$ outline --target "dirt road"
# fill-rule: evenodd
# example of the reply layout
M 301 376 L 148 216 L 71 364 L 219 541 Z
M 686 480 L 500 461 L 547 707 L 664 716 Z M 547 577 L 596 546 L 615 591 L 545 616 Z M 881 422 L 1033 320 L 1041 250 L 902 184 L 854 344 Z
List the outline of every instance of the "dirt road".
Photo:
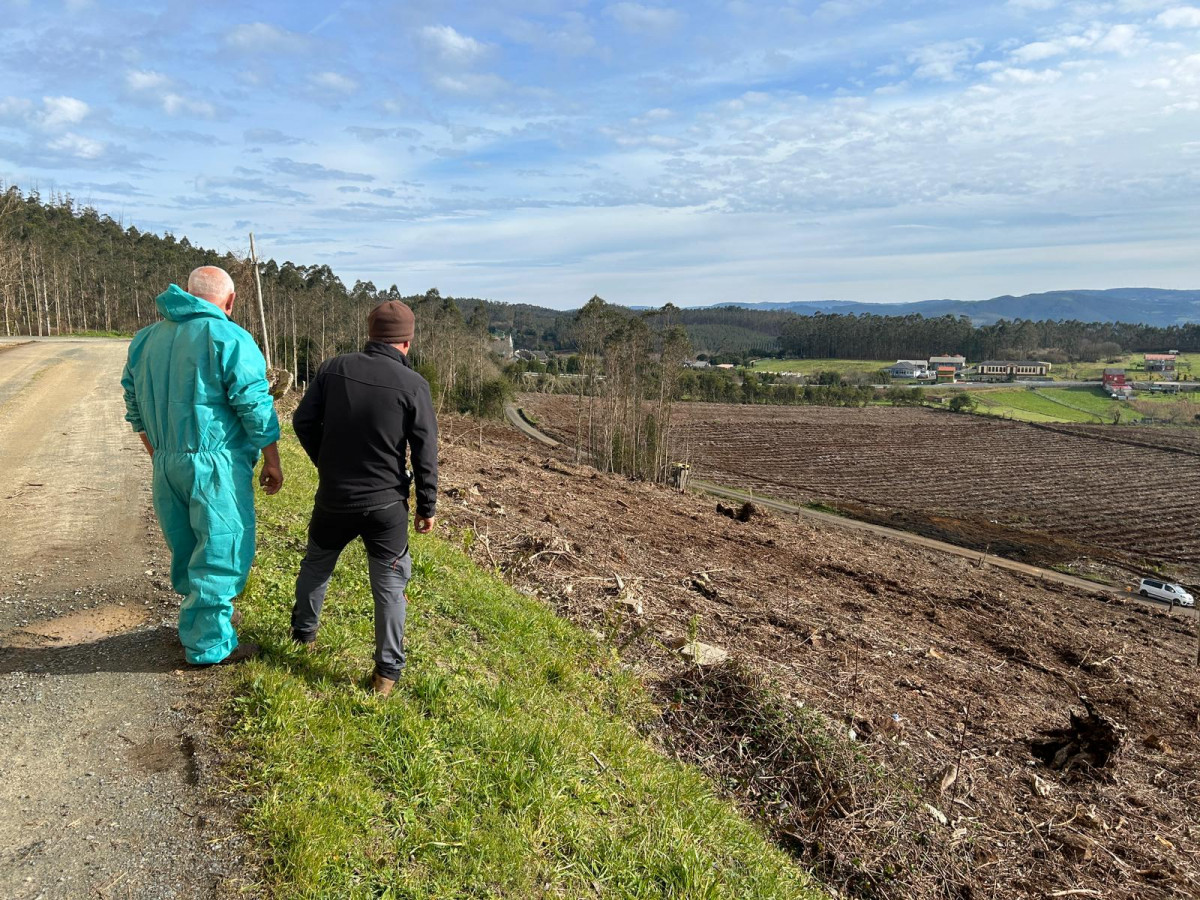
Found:
M 111 340 L 0 342 L 0 575 L 0 810 L 0 896 L 16 899 L 85 897 L 198 898 L 222 896 L 240 867 L 225 818 L 205 805 L 203 740 L 194 714 L 206 705 L 212 675 L 185 671 L 174 631 L 177 601 L 166 582 L 164 552 L 150 509 L 150 464 L 125 422 L 119 380 L 128 342 Z

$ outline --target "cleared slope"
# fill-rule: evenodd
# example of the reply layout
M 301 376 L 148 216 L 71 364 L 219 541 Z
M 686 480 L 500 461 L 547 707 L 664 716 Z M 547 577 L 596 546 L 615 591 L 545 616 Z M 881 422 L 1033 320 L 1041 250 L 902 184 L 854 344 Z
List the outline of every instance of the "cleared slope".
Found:
M 461 444 L 447 422 L 444 517 L 479 537 L 471 549 L 476 558 L 502 568 L 517 584 L 539 591 L 565 615 L 600 630 L 687 712 L 694 692 L 679 683 L 686 671 L 661 643 L 694 632 L 770 676 L 783 695 L 855 730 L 866 765 L 883 769 L 895 785 L 914 787 L 949 819 L 945 827 L 920 806 L 903 815 L 878 816 L 877 797 L 840 769 L 827 773 L 832 783 L 844 785 L 843 812 L 830 816 L 799 801 L 791 805 L 793 850 L 854 886 L 863 871 L 874 872 L 874 896 L 941 897 L 954 888 L 980 896 L 1041 897 L 1055 891 L 1090 890 L 1111 898 L 1167 898 L 1200 893 L 1193 810 L 1200 801 L 1200 676 L 1194 666 L 1195 622 L 1095 597 L 880 538 L 768 516 L 740 524 L 715 513 L 711 502 L 577 467 L 498 425 L 478 451 L 475 425 L 461 425 Z M 1064 726 L 1084 694 L 1127 730 L 1115 766 L 1095 774 L 1060 772 L 1034 760 L 1030 744 L 1046 730 Z M 761 759 L 735 738 L 691 753 L 680 737 L 668 741 L 687 757 L 702 760 L 750 810 L 771 807 L 762 792 Z M 643 599 L 644 615 L 613 611 L 622 589 Z M 694 708 L 696 721 L 731 721 L 719 709 Z M 961 760 L 954 786 L 939 787 Z

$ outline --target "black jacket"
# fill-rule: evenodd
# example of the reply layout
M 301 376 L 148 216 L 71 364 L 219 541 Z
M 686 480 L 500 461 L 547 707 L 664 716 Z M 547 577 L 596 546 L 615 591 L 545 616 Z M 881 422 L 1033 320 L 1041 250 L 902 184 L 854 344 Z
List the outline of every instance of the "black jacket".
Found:
M 362 352 L 343 354 L 323 363 L 291 419 L 298 439 L 318 469 L 319 477 L 316 506 L 334 512 L 362 510 L 408 499 L 410 480 L 405 467 L 406 447 L 411 449 L 411 465 L 416 484 L 416 515 L 429 518 L 435 514 L 437 494 L 437 426 L 428 382 L 412 368 L 405 355 L 386 343 L 370 341 Z

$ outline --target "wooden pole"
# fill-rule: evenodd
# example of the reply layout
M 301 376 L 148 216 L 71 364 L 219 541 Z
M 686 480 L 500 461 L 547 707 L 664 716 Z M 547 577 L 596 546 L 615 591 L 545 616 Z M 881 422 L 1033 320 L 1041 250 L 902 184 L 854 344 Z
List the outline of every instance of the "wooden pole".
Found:
M 253 233 L 249 234 L 251 259 L 254 270 L 255 282 L 260 320 L 262 325 L 263 351 L 267 370 L 272 368 L 271 352 L 264 308 L 260 274 L 256 253 Z
M 292 362 L 293 384 L 298 385 L 298 344 L 294 297 L 290 297 L 291 303 L 292 346 Z

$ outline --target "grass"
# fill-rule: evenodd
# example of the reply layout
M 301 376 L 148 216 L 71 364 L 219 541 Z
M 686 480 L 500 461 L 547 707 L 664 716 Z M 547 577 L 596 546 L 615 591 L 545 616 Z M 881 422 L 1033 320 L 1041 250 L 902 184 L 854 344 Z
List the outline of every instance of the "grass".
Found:
M 822 896 L 802 870 L 729 804 L 698 771 L 658 754 L 638 729 L 658 715 L 641 684 L 597 640 L 475 566 L 461 549 L 435 537 L 414 537 L 414 580 L 409 589 L 408 669 L 387 701 L 370 697 L 361 687 L 372 653 L 372 605 L 363 551 L 357 542 L 344 555 L 330 590 L 317 650 L 306 654 L 289 641 L 291 594 L 316 477 L 291 437 L 280 443 L 288 481 L 279 496 L 260 499 L 259 556 L 240 606 L 246 612 L 249 636 L 263 644 L 264 657 L 235 670 L 229 736 L 234 782 L 252 798 L 246 824 L 264 853 L 266 886 L 274 896 L 293 898 L 797 898 Z
M 971 395 L 977 402 L 977 412 L 1025 421 L 1055 423 L 1112 424 L 1119 411 L 1121 422 L 1128 423 L 1146 418 L 1130 406 L 1129 402 L 1112 400 L 1099 389 L 1089 388 L 1062 388 L 1042 387 L 1032 390 L 1025 386 L 972 391 Z
M 1037 392 L 1022 388 L 972 391 L 970 396 L 976 401 L 976 411 L 981 414 L 1032 422 L 1055 423 L 1077 422 L 1086 423 L 1095 423 L 1099 421 L 1094 415 L 1073 409 Z
M 100 330 L 81 330 L 79 331 L 64 332 L 61 336 L 68 337 L 114 338 L 133 338 L 133 332 L 108 331 Z
M 1179 415 L 1186 422 L 1191 422 L 1196 405 L 1191 394 L 1154 394 L 1144 391 L 1137 392 L 1133 402 L 1112 400 L 1098 388 L 1064 388 L 1042 387 L 1032 390 L 1024 385 L 992 389 L 971 391 L 971 397 L 976 400 L 978 413 L 1031 422 L 1056 423 L 1113 424 L 1118 412 L 1121 424 L 1130 424 L 1152 418 L 1168 418 L 1175 407 L 1179 407 Z M 1149 415 L 1145 410 L 1146 403 L 1158 407 Z

